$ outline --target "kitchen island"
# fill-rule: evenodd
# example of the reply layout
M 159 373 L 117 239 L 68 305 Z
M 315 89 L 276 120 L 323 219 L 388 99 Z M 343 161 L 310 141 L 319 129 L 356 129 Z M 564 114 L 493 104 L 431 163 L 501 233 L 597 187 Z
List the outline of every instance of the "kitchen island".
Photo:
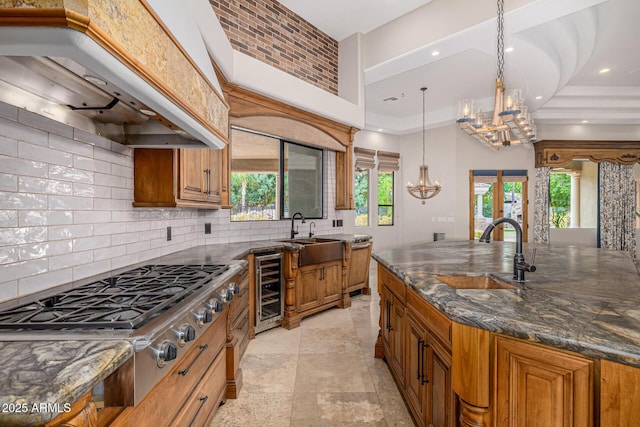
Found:
M 515 407 L 516 393 L 502 399 L 504 390 L 512 386 L 501 378 L 502 361 L 508 366 L 506 375 L 531 375 L 531 370 L 544 370 L 545 366 L 526 366 L 515 361 L 540 352 L 542 358 L 565 357 L 578 368 L 554 367 L 555 373 L 540 381 L 552 397 L 558 398 L 555 388 L 564 385 L 565 400 L 568 392 L 575 401 L 567 411 L 585 410 L 589 425 L 600 417 L 604 420 L 637 420 L 638 412 L 620 414 L 626 401 L 634 396 L 615 394 L 627 385 L 624 380 L 638 379 L 640 361 L 640 280 L 634 264 L 627 253 L 569 246 L 525 246 L 525 254 L 533 247 L 537 248 L 537 272 L 527 273 L 525 283 L 512 282 L 514 243 L 498 242 L 487 244 L 470 241 L 441 241 L 374 252 L 373 257 L 379 264 L 379 290 L 381 294 L 381 335 L 375 353 L 385 356 L 401 389 L 405 387 L 418 397 L 421 391 L 411 385 L 410 365 L 415 364 L 411 343 L 417 343 L 419 364 L 426 348 L 444 361 L 441 365 L 449 376 L 441 383 L 452 388 L 457 397 L 450 407 L 452 413 L 459 404 L 460 422 L 487 424 L 493 415 L 500 425 L 515 423 L 524 409 Z M 516 287 L 511 289 L 456 289 L 438 280 L 438 276 L 483 275 L 488 273 L 498 280 Z M 413 325 L 420 313 L 429 336 L 435 336 L 433 346 Z M 413 313 L 411 305 L 417 297 L 428 306 Z M 533 385 L 523 380 L 521 393 L 533 392 Z M 514 355 L 513 345 L 524 346 L 524 354 Z M 585 382 L 566 386 L 569 377 Z M 417 376 L 426 379 L 425 368 L 421 367 Z M 578 393 L 578 387 L 587 387 L 583 396 Z M 553 377 L 560 371 L 570 374 Z M 538 389 L 539 397 L 546 394 Z

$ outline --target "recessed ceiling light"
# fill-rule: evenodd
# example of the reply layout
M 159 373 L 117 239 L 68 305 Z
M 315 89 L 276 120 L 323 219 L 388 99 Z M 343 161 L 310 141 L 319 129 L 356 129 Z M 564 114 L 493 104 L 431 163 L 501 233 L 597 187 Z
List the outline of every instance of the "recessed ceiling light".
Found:
M 378 132 L 382 132 L 384 130 L 380 128 L 379 127 Z
M 589 122 L 588 120 L 582 120 L 582 123 L 585 124 Z
M 140 109 L 139 111 L 143 114 L 151 117 L 152 116 L 156 116 L 157 114 L 157 113 L 151 110 L 147 109 Z
M 439 51 L 435 50 L 432 52 L 432 56 L 437 56 L 441 53 Z
M 611 69 L 609 68 L 603 68 L 598 71 L 599 74 L 605 74 L 611 71 Z
M 107 82 L 95 76 L 88 75 L 84 75 L 83 78 L 87 81 L 95 85 L 103 86 L 107 85 Z
M 514 51 L 514 48 L 512 47 L 507 47 L 505 50 L 506 54 L 507 53 Z
M 535 99 L 537 100 L 542 99 L 542 96 L 538 95 L 540 96 L 536 96 Z

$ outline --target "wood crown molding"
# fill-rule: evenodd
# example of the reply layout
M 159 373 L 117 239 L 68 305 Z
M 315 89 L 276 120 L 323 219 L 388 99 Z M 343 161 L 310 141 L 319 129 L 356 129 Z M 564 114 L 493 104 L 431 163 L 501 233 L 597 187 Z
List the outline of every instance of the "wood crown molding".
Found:
M 100 27 L 96 20 L 91 18 L 91 9 L 99 10 L 102 3 L 95 0 L 87 0 L 82 12 L 70 9 L 65 3 L 57 7 L 6 7 L 0 6 L 0 27 L 35 27 L 68 28 L 83 33 L 107 51 L 173 103 L 189 114 L 204 127 L 228 144 L 229 140 L 228 114 L 229 106 L 224 98 L 211 83 L 178 41 L 145 0 L 135 0 L 130 3 L 139 8 L 138 12 L 148 14 L 162 30 L 173 46 L 178 50 L 180 58 L 188 64 L 190 69 L 182 70 L 202 92 L 202 97 L 206 98 L 206 102 L 198 107 L 187 99 L 190 94 L 179 94 L 170 83 L 163 80 L 160 76 L 129 52 L 127 47 L 118 42 L 108 30 Z M 202 112 L 209 108 L 217 110 L 214 119 L 203 116 Z M 136 41 L 133 37 L 131 43 L 135 45 Z M 220 111 L 225 117 L 220 117 Z M 213 121 L 218 121 L 214 126 Z
M 603 162 L 609 162 L 628 165 L 638 163 L 640 163 L 640 141 L 596 141 L 590 140 L 586 141 L 566 140 L 545 140 L 534 143 L 535 153 L 535 167 L 557 167 L 566 165 L 575 159 L 588 159 L 596 163 Z

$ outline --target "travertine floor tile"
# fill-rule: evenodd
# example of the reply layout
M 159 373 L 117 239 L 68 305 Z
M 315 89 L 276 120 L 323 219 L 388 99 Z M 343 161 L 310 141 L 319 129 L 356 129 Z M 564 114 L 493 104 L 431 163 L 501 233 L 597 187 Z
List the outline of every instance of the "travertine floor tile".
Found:
M 299 354 L 298 367 L 294 392 L 374 392 L 375 388 L 363 357 L 361 353 L 344 354 L 336 353 L 329 353 L 325 354 Z
M 383 412 L 376 393 L 296 393 L 293 398 L 291 421 L 291 426 L 386 426 L 385 416 Z
M 294 389 L 297 366 L 298 354 L 246 354 L 241 361 L 241 367 L 243 371 L 243 380 L 244 382 L 242 390 L 251 393 L 255 392 L 260 393 L 279 393 L 283 392 L 292 393 Z
M 302 330 L 299 328 L 288 330 L 279 327 L 257 334 L 256 338 L 250 341 L 245 354 L 298 354 Z
M 316 329 L 303 329 L 300 347 L 300 354 L 319 353 L 357 353 L 361 350 L 358 340 L 356 339 L 356 332 L 352 325 L 347 324 L 340 328 Z
M 290 426 L 290 421 L 293 393 L 248 393 L 243 389 L 240 393 L 238 399 L 228 399 L 226 404 L 220 407 L 210 426 L 213 427 L 238 427 L 261 426 Z
M 341 309 L 336 307 L 308 317 L 302 320 L 301 329 L 313 329 L 317 328 L 321 329 L 336 328 L 340 328 L 346 325 L 351 326 L 351 318 L 349 313 L 349 309 Z

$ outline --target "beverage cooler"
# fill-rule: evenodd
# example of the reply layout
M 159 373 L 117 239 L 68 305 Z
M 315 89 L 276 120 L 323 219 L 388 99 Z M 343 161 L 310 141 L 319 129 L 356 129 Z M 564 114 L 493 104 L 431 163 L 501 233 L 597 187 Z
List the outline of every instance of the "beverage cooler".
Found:
M 256 276 L 256 321 L 255 332 L 258 333 L 281 325 L 284 307 L 284 289 L 282 269 L 283 259 L 283 253 L 270 253 L 255 256 Z

